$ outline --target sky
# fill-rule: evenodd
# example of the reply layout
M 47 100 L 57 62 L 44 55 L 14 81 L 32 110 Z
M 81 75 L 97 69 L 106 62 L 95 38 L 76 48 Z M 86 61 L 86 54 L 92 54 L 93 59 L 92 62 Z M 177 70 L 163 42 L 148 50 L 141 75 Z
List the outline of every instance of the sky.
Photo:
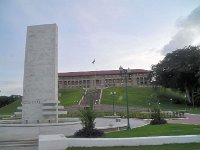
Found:
M 27 26 L 34 25 L 57 23 L 58 27 L 58 72 L 88 71 L 95 70 L 107 70 L 118 69 L 120 65 L 125 68 L 138 69 L 151 69 L 151 64 L 156 64 L 163 59 L 166 54 L 178 48 L 182 48 L 189 45 L 199 45 L 200 41 L 200 0 L 108 0 L 0 0 L 0 91 L 0 95 L 7 95 L 18 94 L 22 95 L 23 83 L 24 63 Z M 91 63 L 95 58 L 95 64 Z

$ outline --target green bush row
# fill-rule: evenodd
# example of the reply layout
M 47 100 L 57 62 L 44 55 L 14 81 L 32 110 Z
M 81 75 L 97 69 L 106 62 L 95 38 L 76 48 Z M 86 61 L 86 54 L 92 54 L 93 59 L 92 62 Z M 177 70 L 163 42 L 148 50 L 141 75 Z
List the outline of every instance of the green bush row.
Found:
M 130 119 L 131 118 L 146 119 L 152 119 L 151 113 L 149 112 L 133 112 L 129 114 Z M 175 118 L 184 117 L 182 116 L 176 115 L 176 113 L 161 113 L 160 116 L 161 114 L 161 118 Z M 125 113 L 120 113 L 119 115 L 122 117 L 126 118 L 127 114 Z
M 130 118 L 147 119 L 151 119 L 151 113 L 149 112 L 130 112 L 129 115 Z M 177 118 L 184 117 L 184 112 L 180 111 L 175 111 L 177 112 L 166 113 L 168 112 L 161 112 L 161 118 Z M 98 112 L 100 113 L 96 113 L 97 118 L 98 117 L 113 116 L 112 112 Z M 68 114 L 60 116 L 61 117 L 80 117 L 80 113 L 71 113 L 73 114 Z M 125 112 L 120 112 L 115 114 L 117 115 L 115 116 L 120 116 L 121 118 L 125 118 L 127 117 L 127 113 Z

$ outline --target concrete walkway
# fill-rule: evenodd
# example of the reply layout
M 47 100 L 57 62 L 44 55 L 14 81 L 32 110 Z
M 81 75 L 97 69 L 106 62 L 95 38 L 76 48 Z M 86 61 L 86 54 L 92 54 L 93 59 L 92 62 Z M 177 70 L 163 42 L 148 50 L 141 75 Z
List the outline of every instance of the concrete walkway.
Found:
M 0 124 L 0 141 L 18 140 L 31 139 L 38 139 L 38 136 L 42 134 L 44 135 L 47 134 L 63 134 L 67 136 L 71 136 L 72 135 L 78 130 L 82 128 L 82 125 L 79 123 L 75 124 L 68 124 L 64 125 L 46 126 L 33 126 L 29 127 L 21 126 L 1 126 Z M 127 123 L 127 119 L 121 119 L 121 122 L 116 122 L 116 119 L 112 118 L 98 118 L 95 120 L 96 124 L 96 128 L 107 128 L 121 126 L 125 126 Z M 134 119 L 130 118 L 130 122 L 131 128 L 135 128 L 147 124 L 147 121 L 136 119 Z
M 63 134 L 67 136 L 71 136 L 72 135 L 78 130 L 82 128 L 82 126 L 80 123 L 76 123 L 76 124 L 69 125 L 53 126 L 35 126 L 30 127 L 18 126 L 1 126 L 1 123 L 0 126 L 0 141 L 14 140 L 29 139 L 38 139 L 38 135 L 41 134 Z M 127 119 L 124 118 L 120 120 L 122 121 L 117 123 L 115 118 L 98 118 L 95 120 L 96 124 L 96 128 L 100 128 L 100 129 L 104 128 L 108 128 L 120 126 L 125 126 L 127 123 Z M 200 124 L 200 115 L 186 114 L 185 113 L 186 118 L 184 119 L 168 120 L 168 123 L 190 124 Z M 149 123 L 149 121 L 145 121 L 140 119 L 136 119 L 130 118 L 130 124 L 131 128 L 135 128 L 138 127 L 143 126 Z

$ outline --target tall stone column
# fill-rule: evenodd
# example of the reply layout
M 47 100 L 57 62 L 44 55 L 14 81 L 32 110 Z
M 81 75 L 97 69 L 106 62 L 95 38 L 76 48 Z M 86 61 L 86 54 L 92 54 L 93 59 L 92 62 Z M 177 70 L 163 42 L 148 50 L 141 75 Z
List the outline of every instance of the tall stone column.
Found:
M 48 24 L 45 25 L 28 26 L 27 31 L 26 45 L 25 52 L 24 76 L 23 87 L 22 111 L 22 123 L 31 123 L 52 122 L 57 122 L 57 115 L 58 109 L 57 105 L 58 101 L 58 46 L 58 30 L 56 24 Z

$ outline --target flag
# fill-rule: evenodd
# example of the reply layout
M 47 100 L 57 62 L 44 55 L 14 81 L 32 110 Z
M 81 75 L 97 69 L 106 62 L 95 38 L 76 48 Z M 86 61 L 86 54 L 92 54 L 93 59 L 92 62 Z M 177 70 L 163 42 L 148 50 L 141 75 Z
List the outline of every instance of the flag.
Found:
M 94 64 L 95 63 L 95 59 L 91 62 Z

